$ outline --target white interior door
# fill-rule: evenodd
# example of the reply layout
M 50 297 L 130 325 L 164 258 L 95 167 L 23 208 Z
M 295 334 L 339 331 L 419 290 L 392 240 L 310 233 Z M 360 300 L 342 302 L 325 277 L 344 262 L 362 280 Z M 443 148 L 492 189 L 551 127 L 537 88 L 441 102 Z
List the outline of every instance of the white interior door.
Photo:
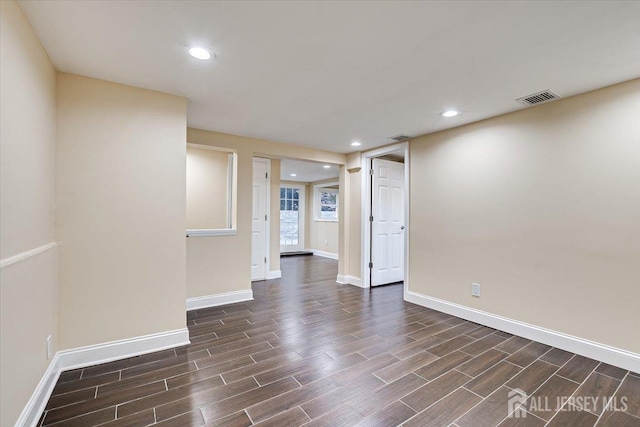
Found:
M 397 282 L 404 280 L 404 242 L 405 236 L 404 212 L 405 208 L 404 199 L 404 164 L 397 162 L 379 159 L 373 159 L 372 164 L 373 175 L 372 184 L 372 197 L 371 258 L 372 265 L 371 270 L 371 286 L 379 285 Z
M 304 204 L 305 198 L 305 186 L 289 184 L 287 185 L 282 185 L 280 189 L 280 252 L 287 252 L 302 251 L 304 248 L 304 232 L 305 208 Z
M 267 202 L 268 180 L 268 161 L 265 159 L 254 159 L 253 164 L 252 206 L 252 243 L 251 274 L 252 280 L 262 280 L 266 279 L 267 255 L 267 215 L 268 209 Z

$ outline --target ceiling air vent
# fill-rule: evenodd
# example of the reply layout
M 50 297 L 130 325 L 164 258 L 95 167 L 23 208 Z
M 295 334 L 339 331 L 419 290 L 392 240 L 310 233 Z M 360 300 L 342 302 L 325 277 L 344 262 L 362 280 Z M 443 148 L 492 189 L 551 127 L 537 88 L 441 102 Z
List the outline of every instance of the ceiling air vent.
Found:
M 405 141 L 411 138 L 407 135 L 399 134 L 398 135 L 392 136 L 386 139 L 390 139 L 399 142 Z
M 526 105 L 535 105 L 551 101 L 555 99 L 560 98 L 560 96 L 556 94 L 549 90 L 545 90 L 534 94 L 528 95 L 515 100 Z

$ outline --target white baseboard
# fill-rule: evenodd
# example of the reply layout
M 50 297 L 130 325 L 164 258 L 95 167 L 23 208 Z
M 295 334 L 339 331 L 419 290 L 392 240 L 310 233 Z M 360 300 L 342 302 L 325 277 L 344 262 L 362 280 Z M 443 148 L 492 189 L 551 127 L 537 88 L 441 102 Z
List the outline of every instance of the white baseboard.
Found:
M 312 249 L 308 249 L 306 250 L 312 252 L 314 256 L 319 256 L 332 259 L 338 260 L 338 254 L 334 253 L 326 252 L 318 250 Z
M 409 302 L 439 311 L 493 328 L 536 341 L 574 353 L 597 360 L 635 372 L 640 372 L 640 354 L 635 353 L 548 329 L 461 305 L 416 293 L 411 291 L 406 291 L 404 299 Z
M 190 344 L 189 336 L 189 332 L 187 328 L 182 329 L 147 335 L 89 346 L 60 351 L 56 354 L 60 370 L 66 370 L 98 364 L 120 359 L 139 355 L 163 350 L 184 345 Z
M 61 372 L 58 366 L 58 358 L 56 353 L 37 386 L 16 422 L 14 427 L 34 427 L 36 426 L 43 411 L 56 384 Z
M 273 271 L 268 271 L 266 277 L 267 280 L 276 279 L 281 278 L 282 276 L 281 270 L 277 270 Z
M 192 310 L 223 305 L 251 300 L 253 300 L 253 293 L 251 289 L 244 290 L 224 293 L 199 297 L 189 298 L 186 300 L 187 310 Z
M 190 344 L 188 328 L 126 339 L 89 346 L 60 351 L 56 353 L 16 423 L 15 427 L 35 427 L 49 399 L 61 372 L 68 370 L 99 364 L 180 346 Z
M 344 275 L 338 274 L 336 280 L 337 283 L 342 284 L 350 284 L 358 287 L 365 288 L 365 287 L 362 283 L 361 279 L 357 277 L 348 275 Z

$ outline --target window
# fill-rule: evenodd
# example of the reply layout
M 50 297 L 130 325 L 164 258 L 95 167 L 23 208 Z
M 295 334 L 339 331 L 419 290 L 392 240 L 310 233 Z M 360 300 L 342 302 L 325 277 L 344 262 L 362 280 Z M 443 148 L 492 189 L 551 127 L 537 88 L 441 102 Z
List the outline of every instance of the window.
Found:
M 293 251 L 298 250 L 302 250 L 302 224 L 303 218 L 302 216 L 304 196 L 304 187 L 290 185 L 292 186 L 284 186 L 280 188 L 280 240 L 281 252 Z
M 338 198 L 339 192 L 337 185 L 327 184 L 315 187 L 315 220 L 322 221 L 338 221 Z

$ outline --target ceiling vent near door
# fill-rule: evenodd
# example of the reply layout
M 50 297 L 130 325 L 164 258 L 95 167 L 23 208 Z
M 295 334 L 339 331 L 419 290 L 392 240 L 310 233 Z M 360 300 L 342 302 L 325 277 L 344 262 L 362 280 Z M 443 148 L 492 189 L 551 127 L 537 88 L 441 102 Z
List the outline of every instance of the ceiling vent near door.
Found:
M 549 90 L 545 90 L 540 92 L 529 95 L 516 99 L 516 101 L 526 105 L 535 105 L 551 101 L 560 98 L 560 96 L 553 92 Z
M 410 137 L 406 135 L 400 134 L 386 138 L 399 142 L 405 141 L 409 139 L 410 139 Z

